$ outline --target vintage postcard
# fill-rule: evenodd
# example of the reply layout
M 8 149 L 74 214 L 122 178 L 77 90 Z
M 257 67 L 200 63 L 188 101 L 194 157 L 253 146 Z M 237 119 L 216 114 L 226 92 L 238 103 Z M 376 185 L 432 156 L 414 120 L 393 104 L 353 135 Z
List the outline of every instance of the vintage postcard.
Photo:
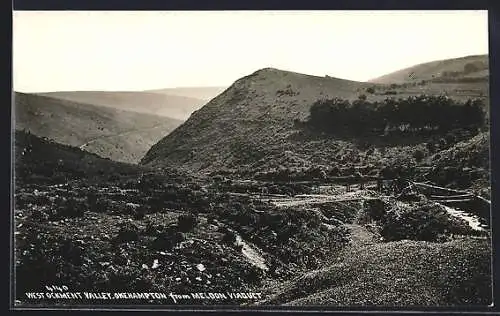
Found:
M 488 18 L 486 11 L 13 11 L 13 112 L 12 308 L 161 308 L 170 309 L 243 308 L 362 307 L 410 308 L 421 307 L 492 307 L 492 278 Z

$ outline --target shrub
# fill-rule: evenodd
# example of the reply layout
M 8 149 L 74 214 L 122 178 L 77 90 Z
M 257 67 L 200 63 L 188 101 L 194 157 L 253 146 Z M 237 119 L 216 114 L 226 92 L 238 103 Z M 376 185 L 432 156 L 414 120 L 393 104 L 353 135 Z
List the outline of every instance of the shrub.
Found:
M 293 123 L 294 127 L 301 127 L 305 124 L 299 119 L 297 118 L 293 120 Z
M 373 199 L 375 200 L 368 200 L 364 202 L 364 206 L 365 210 L 369 216 L 371 218 L 376 221 L 380 220 L 385 216 L 386 212 L 386 206 L 384 202 L 382 200 L 378 199 Z
M 393 241 L 406 239 L 428 241 L 442 241 L 442 236 L 459 231 L 470 231 L 466 223 L 460 222 L 459 224 L 456 219 L 452 218 L 444 209 L 436 205 L 423 202 L 411 209 L 407 210 L 402 210 L 394 208 L 387 212 L 386 215 L 381 222 L 382 224 L 381 234 L 386 241 Z
M 447 144 L 447 143 L 446 139 L 442 138 L 439 141 L 439 145 L 440 149 L 442 149 L 446 148 Z
M 371 94 L 375 93 L 375 91 L 374 87 L 370 87 L 366 89 L 366 93 L 367 92 Z
M 432 142 L 427 142 L 426 144 L 426 148 L 430 153 L 434 153 L 436 148 L 435 144 Z
M 422 160 L 425 156 L 425 155 L 424 151 L 423 151 L 419 149 L 417 149 L 413 154 L 413 156 L 417 162 L 421 162 Z
M 69 262 L 75 265 L 81 265 L 82 263 L 84 250 L 82 246 L 77 244 L 73 241 L 68 239 L 64 239 L 61 244 L 59 248 L 59 253 L 63 259 L 67 262 Z
M 178 226 L 170 226 L 165 230 L 159 232 L 156 237 L 151 244 L 151 248 L 157 250 L 170 250 L 176 245 L 184 240 L 185 240 L 185 236 L 180 232 Z
M 375 149 L 374 147 L 370 147 L 367 151 L 366 153 L 366 157 L 373 155 L 373 154 L 375 150 Z
M 336 165 L 334 166 L 330 169 L 329 174 L 332 176 L 339 176 L 341 172 L 340 173 L 340 168 Z
M 396 170 L 396 168 L 392 166 L 390 166 L 386 165 L 388 166 L 383 166 L 380 171 L 380 175 L 385 179 L 392 179 L 396 178 L 398 174 L 398 170 Z
M 50 215 L 50 219 L 55 220 L 69 218 L 76 218 L 83 217 L 85 212 L 85 207 L 76 200 L 70 197 L 66 201 L 62 203 L 62 205 L 57 206 L 56 210 Z
M 146 212 L 147 211 L 145 207 L 144 206 L 140 206 L 142 207 L 139 207 L 134 210 L 133 217 L 136 220 L 141 220 L 145 218 Z
M 108 176 L 108 181 L 112 182 L 116 182 L 116 181 L 120 180 L 120 176 L 118 174 L 114 173 Z
M 466 74 L 467 74 L 481 70 L 480 69 L 480 67 L 474 63 L 468 63 L 464 65 L 464 70 L 462 71 Z
M 115 240 L 118 243 L 123 243 L 133 241 L 137 241 L 139 238 L 139 229 L 134 225 L 129 223 L 121 227 Z
M 235 242 L 236 240 L 236 234 L 232 231 L 224 227 L 225 228 L 221 228 L 221 230 L 223 234 L 222 240 L 227 243 L 231 244 Z
M 87 201 L 88 205 L 91 210 L 95 209 L 98 200 L 97 198 L 97 194 L 94 192 L 89 192 L 87 196 Z
M 248 269 L 243 271 L 243 278 L 247 281 L 256 284 L 260 284 L 264 276 L 264 272 L 259 268 L 254 266 L 250 266 Z
M 184 214 L 179 216 L 178 219 L 178 226 L 180 231 L 183 232 L 188 232 L 195 228 L 197 224 L 197 219 L 195 215 L 191 213 L 187 213 L 189 214 Z
M 146 235 L 153 236 L 157 236 L 162 232 L 165 230 L 164 226 L 160 224 L 161 225 L 156 225 L 151 222 L 148 222 L 146 226 L 146 228 L 144 232 Z
M 457 141 L 457 137 L 452 133 L 447 133 L 445 136 L 446 143 L 450 145 L 456 142 Z

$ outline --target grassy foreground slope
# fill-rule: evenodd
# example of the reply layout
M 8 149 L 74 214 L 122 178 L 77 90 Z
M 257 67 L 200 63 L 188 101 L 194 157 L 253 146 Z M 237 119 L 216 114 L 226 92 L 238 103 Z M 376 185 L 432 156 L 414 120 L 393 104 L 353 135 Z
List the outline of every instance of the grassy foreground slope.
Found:
M 320 270 L 312 271 L 292 281 L 275 296 L 266 303 L 271 304 L 302 305 L 345 305 L 412 306 L 489 305 L 491 301 L 491 254 L 489 241 L 485 239 L 464 239 L 441 243 L 431 243 L 405 240 L 387 243 L 370 244 L 360 247 L 350 248 L 336 262 Z

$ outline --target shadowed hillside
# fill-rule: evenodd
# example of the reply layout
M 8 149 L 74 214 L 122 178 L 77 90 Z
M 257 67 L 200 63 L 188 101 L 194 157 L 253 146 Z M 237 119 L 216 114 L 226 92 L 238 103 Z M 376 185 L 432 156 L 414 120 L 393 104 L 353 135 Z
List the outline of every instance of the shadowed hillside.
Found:
M 49 138 L 61 143 L 81 148 L 107 158 L 124 162 L 137 162 L 152 145 L 179 125 L 180 121 L 174 119 L 105 107 L 79 103 L 42 96 L 20 93 L 16 93 L 14 97 L 15 107 L 15 125 L 17 130 L 26 130 L 38 136 Z
M 34 182 L 45 182 L 52 183 L 65 182 L 71 180 L 78 180 L 105 179 L 110 176 L 121 174 L 129 176 L 136 176 L 147 170 L 136 165 L 129 164 L 112 161 L 78 148 L 57 143 L 50 140 L 45 140 L 32 134 L 22 131 L 16 131 L 14 136 L 15 172 L 15 179 L 17 183 Z

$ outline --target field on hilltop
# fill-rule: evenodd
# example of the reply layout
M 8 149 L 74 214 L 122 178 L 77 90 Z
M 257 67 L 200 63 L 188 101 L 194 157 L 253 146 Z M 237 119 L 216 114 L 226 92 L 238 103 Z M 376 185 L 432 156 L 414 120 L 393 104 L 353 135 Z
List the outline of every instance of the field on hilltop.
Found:
M 487 79 L 489 72 L 489 62 L 488 55 L 475 55 L 458 58 L 434 61 L 420 64 L 378 77 L 371 80 L 369 82 L 387 84 L 394 84 L 416 82 L 423 80 L 457 80 L 465 78 L 478 78 Z
M 38 136 L 52 139 L 60 143 L 82 148 L 106 158 L 124 162 L 137 162 L 152 145 L 179 125 L 181 121 L 160 116 L 114 109 L 112 108 L 80 103 L 43 96 L 20 93 L 14 93 L 14 106 L 15 126 L 16 130 L 26 130 Z

